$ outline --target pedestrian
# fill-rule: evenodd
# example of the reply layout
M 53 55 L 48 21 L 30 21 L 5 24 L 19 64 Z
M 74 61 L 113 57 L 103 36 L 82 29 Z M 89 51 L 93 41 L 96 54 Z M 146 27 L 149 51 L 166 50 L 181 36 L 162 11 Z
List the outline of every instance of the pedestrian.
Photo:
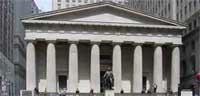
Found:
M 156 93 L 157 89 L 157 86 L 154 82 L 153 84 L 153 93 Z
M 39 96 L 39 93 L 38 88 L 34 88 L 34 92 L 35 96 Z

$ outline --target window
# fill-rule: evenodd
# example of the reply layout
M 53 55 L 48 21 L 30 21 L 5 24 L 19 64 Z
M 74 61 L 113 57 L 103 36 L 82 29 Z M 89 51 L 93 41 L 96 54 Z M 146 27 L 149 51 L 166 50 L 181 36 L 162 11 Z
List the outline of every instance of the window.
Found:
M 64 0 L 68 3 L 69 3 L 69 0 Z
M 61 2 L 61 0 L 57 0 L 57 2 Z
M 185 53 L 186 52 L 186 48 L 184 44 L 182 47 L 182 52 Z
M 82 1 L 83 0 L 78 0 L 78 3 L 81 3 Z
M 179 1 L 177 0 L 177 6 L 179 6 Z
M 194 20 L 193 26 L 194 30 L 197 26 L 197 22 L 198 21 Z
M 61 9 L 61 4 L 56 5 L 58 6 L 58 9 Z
M 195 50 L 195 40 L 192 40 L 191 42 L 191 46 L 192 50 Z
M 188 27 L 190 28 L 188 28 L 190 32 L 192 29 L 192 22 L 191 24 L 190 22 Z
M 185 16 L 187 16 L 187 6 L 185 6 Z
M 182 19 L 183 13 L 181 9 L 180 14 L 180 22 Z
M 69 6 L 69 4 L 66 4 L 66 8 L 70 7 Z
M 195 71 L 195 64 L 196 66 L 195 61 L 195 56 L 191 56 L 190 60 L 192 69 L 192 73 L 196 72 Z
M 182 71 L 184 73 L 182 73 L 184 77 L 186 75 L 187 69 L 186 62 L 184 61 L 182 61 Z
M 88 0 L 84 0 L 84 3 L 88 3 Z
M 77 6 L 74 4 L 72 4 L 72 7 Z
M 189 9 L 191 13 L 192 7 L 192 2 L 189 3 Z
M 77 1 L 76 0 L 72 0 L 73 3 Z

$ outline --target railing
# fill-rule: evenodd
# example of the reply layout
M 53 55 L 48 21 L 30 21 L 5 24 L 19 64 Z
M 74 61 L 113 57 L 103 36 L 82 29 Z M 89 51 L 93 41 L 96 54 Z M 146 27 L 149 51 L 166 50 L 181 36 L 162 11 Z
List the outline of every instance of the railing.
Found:
M 62 94 L 54 93 L 40 93 L 39 96 L 104 96 L 104 93 L 92 93 L 94 94 L 88 93 L 66 93 Z
M 146 93 L 143 94 L 139 93 L 125 93 L 121 94 L 119 93 L 115 93 L 115 96 L 179 96 L 177 94 L 173 94 L 163 93 L 154 93 L 150 94 Z
M 104 93 L 92 93 L 94 94 L 90 93 L 76 93 L 78 94 L 74 93 L 66 93 L 62 94 L 54 93 L 41 93 L 38 95 L 35 96 L 105 96 Z M 172 94 L 166 93 L 156 93 L 148 94 L 134 93 L 125 93 L 121 94 L 119 93 L 115 93 L 115 96 L 178 96 L 178 94 L 176 93 Z

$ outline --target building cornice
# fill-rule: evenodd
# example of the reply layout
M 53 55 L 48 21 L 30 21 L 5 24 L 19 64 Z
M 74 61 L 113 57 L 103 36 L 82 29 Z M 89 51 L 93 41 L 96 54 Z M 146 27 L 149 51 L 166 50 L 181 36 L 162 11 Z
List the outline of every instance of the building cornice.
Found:
M 130 23 L 120 23 L 104 22 L 97 22 L 81 21 L 60 21 L 44 20 L 23 20 L 21 21 L 25 24 L 53 24 L 68 25 L 83 25 L 88 26 L 86 25 L 93 26 L 106 26 L 121 27 L 130 27 L 145 28 L 157 28 L 172 29 L 178 29 L 182 30 L 186 28 L 187 27 L 179 26 L 163 25 L 150 25 L 146 24 Z

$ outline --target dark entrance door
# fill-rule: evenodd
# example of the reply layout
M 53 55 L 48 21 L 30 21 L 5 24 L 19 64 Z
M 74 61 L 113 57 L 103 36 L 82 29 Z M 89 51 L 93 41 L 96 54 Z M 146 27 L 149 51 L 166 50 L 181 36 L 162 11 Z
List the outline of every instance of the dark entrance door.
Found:
M 104 78 L 103 77 L 108 68 L 111 68 L 112 70 L 112 49 L 113 49 L 112 45 L 108 44 L 104 43 L 106 44 L 101 44 L 100 47 L 100 86 L 101 92 L 104 92 L 103 83 Z
M 100 65 L 100 84 L 101 92 L 104 92 L 104 85 L 103 87 L 104 81 L 104 75 L 108 68 L 112 68 L 112 56 L 110 55 L 101 55 L 100 60 L 101 64 Z
M 59 78 L 59 89 L 61 89 L 62 90 L 67 88 L 67 76 L 65 75 L 59 75 L 58 80 Z

